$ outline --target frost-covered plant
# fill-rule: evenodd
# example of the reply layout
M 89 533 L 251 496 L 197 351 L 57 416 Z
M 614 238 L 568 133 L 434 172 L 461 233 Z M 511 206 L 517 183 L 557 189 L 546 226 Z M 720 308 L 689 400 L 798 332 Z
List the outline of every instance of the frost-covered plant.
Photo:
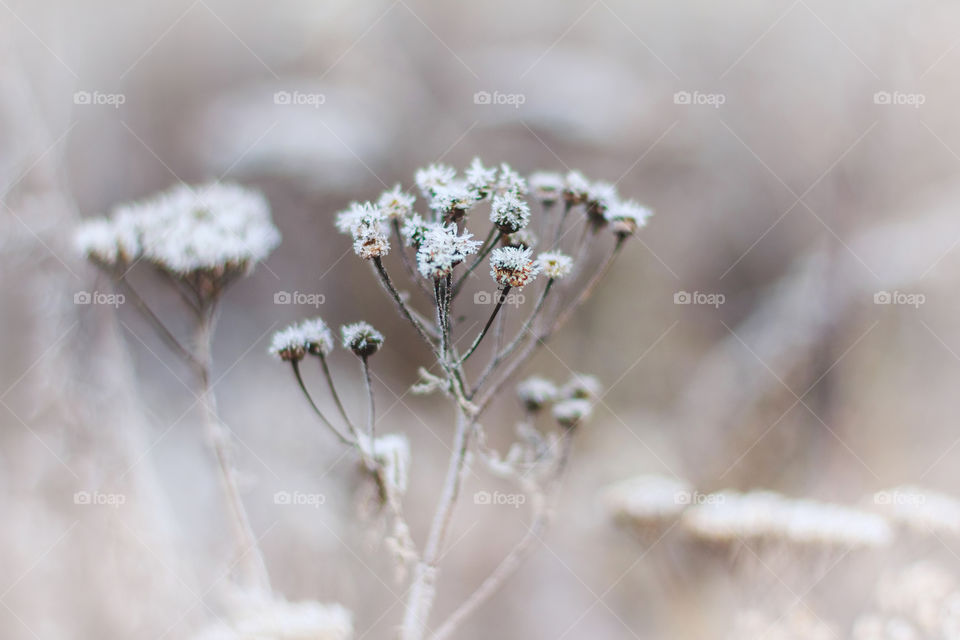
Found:
M 401 505 L 410 453 L 405 437 L 393 434 L 377 437 L 368 357 L 387 344 L 380 332 L 364 322 L 342 328 L 342 345 L 361 358 L 368 398 L 367 425 L 357 425 L 341 402 L 325 359 L 331 340 L 315 319 L 312 334 L 302 322 L 277 333 L 270 351 L 291 365 L 297 383 L 322 423 L 355 452 L 378 491 L 379 501 L 392 524 L 388 545 L 402 565 L 413 570 L 400 632 L 401 640 L 421 640 L 426 635 L 436 593 L 440 558 L 470 459 L 479 458 L 494 475 L 514 480 L 530 497 L 535 525 L 487 579 L 429 635 L 436 640 L 452 637 L 461 622 L 497 591 L 532 547 L 552 513 L 551 503 L 568 461 L 574 436 L 588 420 L 603 391 L 594 377 L 577 374 L 563 386 L 541 378 L 529 378 L 516 389 L 524 410 L 515 430 L 517 440 L 504 456 L 486 446 L 485 412 L 533 355 L 590 296 L 631 235 L 646 222 L 649 212 L 620 199 L 613 184 L 590 182 L 580 174 L 534 173 L 530 179 L 537 216 L 527 202 L 528 182 L 505 163 L 491 169 L 475 158 L 461 179 L 453 166 L 434 164 L 417 171 L 413 180 L 424 201 L 418 207 L 416 197 L 398 186 L 366 204 L 353 204 L 335 218 L 338 229 L 352 238 L 357 255 L 369 261 L 375 275 L 405 321 L 415 330 L 434 366 L 422 369 L 414 393 L 440 393 L 451 402 L 455 415 L 449 464 L 425 543 L 419 547 L 412 541 Z M 299 373 L 302 361 L 317 357 L 339 417 L 335 420 L 321 409 Z M 472 280 L 496 289 L 495 296 L 482 291 L 474 297 L 474 306 L 492 304 L 486 321 L 464 350 L 459 345 L 471 333 L 461 295 Z M 534 304 L 509 337 L 505 306 L 510 289 L 537 288 Z M 384 259 L 389 253 L 399 262 L 411 284 L 424 295 L 421 299 L 399 290 Z M 547 240 L 540 254 L 533 253 L 534 234 Z M 468 228 L 488 224 L 479 241 Z M 488 345 L 487 363 L 477 366 L 482 345 Z M 476 268 L 488 261 L 489 281 Z M 598 262 L 588 259 L 591 251 L 605 254 Z M 600 264 L 593 273 L 585 273 L 589 263 Z M 477 208 L 487 208 L 489 215 L 474 215 Z M 599 233 L 609 225 L 613 233 Z
M 212 339 L 222 295 L 233 282 L 247 274 L 279 244 L 280 234 L 271 221 L 270 208 L 262 193 L 234 184 L 212 183 L 198 186 L 181 185 L 139 202 L 118 206 L 109 216 L 85 221 L 75 232 L 76 248 L 111 277 L 116 285 L 154 328 L 160 338 L 192 369 L 196 377 L 196 400 L 204 412 L 205 439 L 213 452 L 235 538 L 235 555 L 230 567 L 237 567 L 239 586 L 262 595 L 271 592 L 268 574 L 242 502 L 236 476 L 230 432 L 219 416 L 212 386 Z M 177 336 L 143 298 L 130 279 L 137 265 L 151 265 L 163 275 L 167 284 L 179 294 L 192 320 L 192 342 Z M 298 329 L 304 349 L 329 350 L 328 341 L 318 326 L 304 326 Z M 293 351 L 287 357 L 299 357 Z

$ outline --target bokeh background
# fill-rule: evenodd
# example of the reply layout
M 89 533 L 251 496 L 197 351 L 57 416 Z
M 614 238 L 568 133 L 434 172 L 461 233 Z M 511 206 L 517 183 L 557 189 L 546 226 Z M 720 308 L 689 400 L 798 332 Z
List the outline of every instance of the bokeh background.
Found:
M 391 638 L 403 589 L 358 511 L 355 462 L 313 421 L 289 374 L 265 353 L 272 330 L 318 312 L 331 324 L 368 319 L 385 332 L 388 348 L 375 361 L 382 430 L 406 433 L 414 445 L 409 510 L 419 542 L 435 502 L 452 428 L 444 402 L 407 393 L 427 357 L 332 223 L 335 212 L 399 182 L 409 189 L 415 168 L 440 160 L 464 168 L 474 156 L 529 171 L 581 169 L 589 178 L 609 180 L 657 212 L 590 302 L 526 369 L 564 380 L 573 370 L 596 373 L 608 390 L 590 427 L 581 434 L 554 525 L 534 558 L 462 631 L 458 638 L 716 637 L 732 588 L 715 558 L 679 557 L 686 579 L 668 585 L 640 542 L 614 527 L 597 498 L 602 486 L 643 472 L 682 477 L 701 490 L 762 488 L 853 504 L 882 487 L 912 481 L 950 492 L 958 481 L 957 386 L 960 381 L 958 154 L 960 8 L 951 2 L 797 0 L 663 3 L 611 0 L 451 3 L 416 0 L 353 2 L 171 0 L 161 3 L 0 0 L 0 327 L 0 496 L 0 634 L 5 638 L 186 638 L 214 614 L 228 536 L 186 372 L 131 309 L 73 304 L 77 291 L 109 291 L 109 284 L 70 250 L 70 232 L 79 219 L 177 183 L 224 178 L 264 190 L 285 240 L 268 262 L 228 294 L 216 339 L 217 392 L 225 420 L 237 435 L 247 501 L 278 589 L 289 597 L 341 602 L 355 612 L 358 638 Z M 482 475 L 470 479 L 451 539 L 438 607 L 447 612 L 525 532 L 526 510 L 473 504 L 472 493 L 499 485 Z M 872 594 L 866 576 L 884 559 L 846 557 L 793 602 L 845 628 Z M 517 402 L 506 396 L 487 421 L 497 447 L 508 443 Z M 349 354 L 340 353 L 334 367 L 355 407 L 362 406 L 360 374 Z M 145 272 L 138 281 L 180 330 L 177 302 Z M 278 490 L 323 495 L 320 507 L 275 504 Z M 281 291 L 323 295 L 322 306 L 274 304 Z M 75 492 L 123 495 L 122 506 L 76 504 Z M 680 292 L 722 295 L 722 305 L 677 304 Z M 950 540 L 927 550 L 953 560 Z

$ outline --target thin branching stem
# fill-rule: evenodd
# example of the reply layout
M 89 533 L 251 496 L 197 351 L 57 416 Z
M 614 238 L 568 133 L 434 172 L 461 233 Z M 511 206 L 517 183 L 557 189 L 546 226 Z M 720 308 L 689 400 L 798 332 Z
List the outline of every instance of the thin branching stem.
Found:
M 569 201 L 565 201 L 563 212 L 560 217 L 555 231 L 551 249 L 555 251 L 562 237 L 565 224 L 570 212 L 573 207 L 572 203 Z
M 134 288 L 126 278 L 119 277 L 116 281 L 120 287 L 132 300 L 135 307 L 140 313 L 154 328 L 163 342 L 193 368 L 199 370 L 202 365 L 191 351 L 180 342 Z
M 533 310 L 521 329 L 506 348 L 496 353 L 494 358 L 478 378 L 471 392 L 471 397 L 473 397 L 491 374 L 495 371 L 499 364 L 508 358 L 523 342 L 528 336 L 534 336 L 532 328 L 543 308 L 547 297 L 553 286 L 555 279 L 551 278 L 547 282 Z
M 399 219 L 393 218 L 391 222 L 397 245 L 397 250 L 401 257 L 401 260 L 406 271 L 411 280 L 416 283 L 417 287 L 429 298 L 431 294 L 428 288 L 418 274 L 412 261 L 407 253 L 401 231 Z
M 481 248 L 476 257 L 464 273 L 458 280 L 454 286 L 452 296 L 456 297 L 472 273 L 494 248 L 502 236 L 502 232 L 496 227 L 492 227 Z
M 428 335 L 422 324 L 411 313 L 402 297 L 395 287 L 379 256 L 373 259 L 374 265 L 382 284 L 391 296 L 398 307 L 402 316 L 412 324 L 420 337 L 429 345 L 432 350 L 436 353 L 436 346 L 433 341 Z
M 313 399 L 302 378 L 298 360 L 290 360 L 293 372 L 299 387 L 307 399 L 314 411 L 321 420 L 339 440 L 343 443 L 351 446 L 355 443 L 339 432 L 320 409 Z
M 332 396 L 339 412 L 352 432 L 356 431 L 355 430 L 336 389 L 325 354 L 321 353 L 318 355 L 323 373 Z
M 493 311 L 485 325 L 466 353 L 463 355 L 458 364 L 461 365 L 474 353 L 482 341 L 503 306 L 511 287 L 506 284 L 498 293 L 498 299 Z
M 368 416 L 367 432 L 370 442 L 370 447 L 371 457 L 376 461 L 375 442 L 375 405 L 370 368 L 367 356 L 362 356 L 361 360 L 365 383 L 368 401 Z

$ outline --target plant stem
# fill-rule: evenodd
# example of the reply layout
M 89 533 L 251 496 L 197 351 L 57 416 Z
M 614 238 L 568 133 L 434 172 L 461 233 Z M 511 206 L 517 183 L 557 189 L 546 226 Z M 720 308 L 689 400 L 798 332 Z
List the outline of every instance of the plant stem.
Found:
M 166 345 L 184 360 L 190 366 L 199 371 L 201 364 L 193 353 L 180 342 L 146 303 L 140 295 L 124 277 L 119 277 L 115 280 L 120 287 L 132 300 L 136 308 L 147 321 L 152 325 Z
M 218 471 L 227 502 L 239 556 L 237 562 L 241 570 L 241 582 L 244 587 L 260 590 L 264 594 L 271 593 L 270 581 L 265 562 L 244 507 L 237 481 L 237 472 L 233 462 L 228 430 L 219 418 L 215 397 L 211 384 L 212 356 L 212 338 L 215 321 L 216 303 L 212 302 L 201 312 L 196 333 L 196 358 L 200 364 L 201 402 L 203 406 L 206 438 L 216 457 Z
M 332 376 L 325 355 L 321 353 L 318 355 L 321 365 L 322 370 L 332 396 L 339 412 L 350 429 L 354 431 L 352 423 L 336 390 Z
M 498 301 L 492 313 L 484 327 L 463 357 L 459 360 L 458 365 L 462 365 L 475 351 L 485 336 L 502 307 L 511 288 L 508 284 L 498 292 Z
M 477 256 L 465 272 L 456 283 L 454 286 L 452 294 L 455 298 L 471 274 L 476 268 L 493 249 L 503 234 L 497 227 L 492 227 L 481 248 Z
M 299 387 L 308 400 L 315 413 L 319 416 L 321 420 L 342 443 L 349 445 L 356 444 L 343 435 L 333 426 L 331 422 L 319 408 L 316 404 L 308 390 L 302 378 L 299 366 L 299 362 L 295 360 L 291 360 L 292 368 Z
M 361 359 L 365 382 L 365 386 L 368 397 L 368 424 L 367 431 L 370 441 L 370 447 L 371 457 L 376 461 L 375 442 L 375 405 L 368 357 L 362 357 Z
M 491 362 L 481 374 L 471 392 L 471 398 L 476 393 L 486 380 L 496 369 L 502 361 L 508 358 L 523 341 L 529 333 L 533 335 L 531 329 L 543 307 L 548 294 L 552 288 L 556 279 L 549 279 L 536 304 L 534 309 L 520 330 L 512 341 L 503 351 L 499 351 Z
M 423 282 L 416 270 L 406 251 L 401 231 L 399 220 L 395 218 L 392 221 L 392 226 L 403 265 L 409 277 L 417 286 L 429 298 L 431 294 L 429 290 Z
M 396 289 L 385 268 L 380 257 L 373 258 L 374 265 L 382 284 L 391 296 L 398 307 L 401 313 L 414 327 L 419 335 L 431 348 L 436 355 L 436 346 L 433 341 L 429 338 L 425 329 L 422 325 L 411 313 L 402 297 Z
M 563 228 L 572 208 L 572 203 L 565 200 L 563 213 L 561 215 L 555 232 L 551 250 L 556 249 L 562 237 Z
M 404 617 L 400 633 L 401 640 L 422 640 L 436 593 L 435 589 L 438 559 L 440 554 L 459 493 L 466 461 L 472 422 L 462 411 L 458 411 L 457 422 L 453 447 L 440 499 L 433 518 L 422 557 L 415 570 L 413 581 L 407 597 Z

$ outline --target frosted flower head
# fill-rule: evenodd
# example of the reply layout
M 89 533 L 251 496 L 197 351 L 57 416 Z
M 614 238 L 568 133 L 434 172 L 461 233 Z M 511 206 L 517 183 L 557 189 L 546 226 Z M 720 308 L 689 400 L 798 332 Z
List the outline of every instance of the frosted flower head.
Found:
M 384 341 L 383 335 L 369 324 L 365 322 L 359 322 L 341 326 L 342 343 L 345 348 L 354 352 L 358 357 L 365 358 L 377 352 Z
M 516 232 L 501 237 L 501 245 L 507 247 L 522 248 L 520 247 L 531 248 L 537 244 L 537 239 L 535 235 L 528 226 Z
M 598 181 L 589 185 L 587 192 L 586 200 L 587 212 L 593 224 L 597 226 L 604 226 L 607 222 L 605 215 L 608 210 L 617 205 L 619 201 L 619 197 L 615 186 L 608 182 Z
M 482 199 L 488 196 L 496 189 L 497 183 L 497 168 L 485 168 L 480 159 L 476 156 L 465 173 L 467 187 L 476 194 L 477 199 Z
M 560 173 L 539 171 L 534 173 L 529 176 L 528 181 L 534 197 L 542 203 L 545 207 L 549 207 L 553 205 L 561 198 L 564 187 L 564 180 Z
M 492 251 L 490 257 L 491 275 L 499 285 L 520 288 L 532 282 L 540 271 L 539 267 L 532 258 L 532 250 L 527 248 L 501 247 Z
M 104 266 L 112 267 L 133 262 L 140 254 L 139 234 L 134 225 L 127 220 L 110 220 L 106 218 L 98 218 L 85 221 L 78 228 L 74 236 L 74 244 L 79 253 L 85 257 Z
M 456 180 L 444 185 L 437 185 L 429 199 L 429 206 L 434 212 L 450 221 L 460 218 L 476 204 L 477 200 L 475 193 L 468 188 L 465 182 Z
M 549 380 L 538 376 L 533 376 L 524 380 L 517 385 L 517 394 L 527 410 L 532 412 L 536 412 L 540 410 L 547 404 L 553 401 L 557 398 L 558 390 L 555 384 Z
M 115 219 L 137 220 L 144 257 L 165 270 L 181 275 L 201 271 L 219 274 L 227 271 L 246 272 L 257 262 L 265 259 L 280 242 L 280 234 L 271 221 L 268 203 L 261 193 L 233 184 L 212 183 L 194 187 L 178 185 L 150 200 L 117 210 Z
M 601 397 L 603 389 L 602 385 L 596 377 L 588 374 L 575 373 L 567 383 L 561 388 L 561 396 L 565 398 L 576 399 L 596 399 Z
M 448 275 L 455 266 L 463 262 L 467 256 L 476 252 L 481 243 L 472 239 L 472 234 L 468 232 L 458 235 L 456 225 L 433 224 L 428 227 L 417 253 L 418 271 L 427 279 L 437 279 Z
M 515 171 L 507 163 L 502 162 L 497 180 L 497 191 L 502 194 L 508 193 L 512 193 L 519 196 L 526 195 L 527 191 L 527 185 L 525 179 Z
M 338 215 L 338 227 L 347 229 L 354 239 L 353 248 L 355 254 L 364 259 L 371 259 L 380 257 L 389 253 L 390 246 L 387 234 L 386 219 L 381 209 L 369 202 L 361 204 L 353 203 L 348 210 Z
M 306 351 L 312 355 L 325 356 L 331 352 L 333 348 L 333 337 L 330 330 L 324 321 L 320 317 L 302 321 L 298 327 L 302 335 Z
M 574 259 L 559 251 L 542 252 L 537 258 L 537 262 L 544 274 L 551 279 L 559 279 L 568 275 L 572 269 Z
M 649 218 L 653 215 L 652 211 L 633 200 L 629 200 L 616 203 L 605 211 L 604 216 L 611 225 L 611 229 L 618 237 L 626 237 L 632 235 L 640 228 L 645 226 Z
M 405 219 L 412 213 L 414 204 L 416 197 L 407 193 L 402 190 L 398 183 L 392 190 L 386 191 L 379 198 L 377 205 L 386 218 L 391 219 Z
M 606 488 L 601 495 L 601 499 L 608 512 L 619 522 L 643 528 L 653 528 L 674 522 L 691 502 L 692 489 L 687 483 L 668 477 L 657 475 L 643 475 L 619 482 Z
M 255 639 L 286 640 L 350 640 L 354 635 L 352 614 L 340 604 L 325 604 L 311 601 L 291 602 L 279 599 L 266 599 L 261 596 L 236 598 L 226 619 L 222 619 L 193 636 L 191 640 L 251 640 Z
M 299 362 L 304 359 L 307 352 L 307 340 L 304 332 L 299 325 L 295 324 L 278 331 L 273 335 L 268 352 L 283 361 Z
M 407 246 L 419 248 L 422 244 L 430 224 L 425 221 L 419 214 L 415 213 L 405 219 L 401 229 L 401 233 Z
M 456 177 L 456 173 L 455 169 L 449 166 L 441 164 L 432 164 L 425 168 L 417 170 L 415 174 L 415 182 L 425 197 L 430 197 L 434 195 L 438 187 L 445 186 L 454 181 Z
M 572 429 L 581 424 L 591 416 L 593 409 L 593 404 L 588 400 L 575 398 L 559 401 L 553 407 L 553 418 L 562 426 L 568 429 Z
M 530 210 L 528 205 L 513 192 L 509 191 L 503 194 L 498 194 L 493 197 L 490 218 L 502 233 L 512 234 L 526 227 L 530 219 Z
M 571 206 L 586 202 L 590 188 L 590 182 L 578 171 L 570 171 L 564 178 L 563 198 L 568 205 Z

